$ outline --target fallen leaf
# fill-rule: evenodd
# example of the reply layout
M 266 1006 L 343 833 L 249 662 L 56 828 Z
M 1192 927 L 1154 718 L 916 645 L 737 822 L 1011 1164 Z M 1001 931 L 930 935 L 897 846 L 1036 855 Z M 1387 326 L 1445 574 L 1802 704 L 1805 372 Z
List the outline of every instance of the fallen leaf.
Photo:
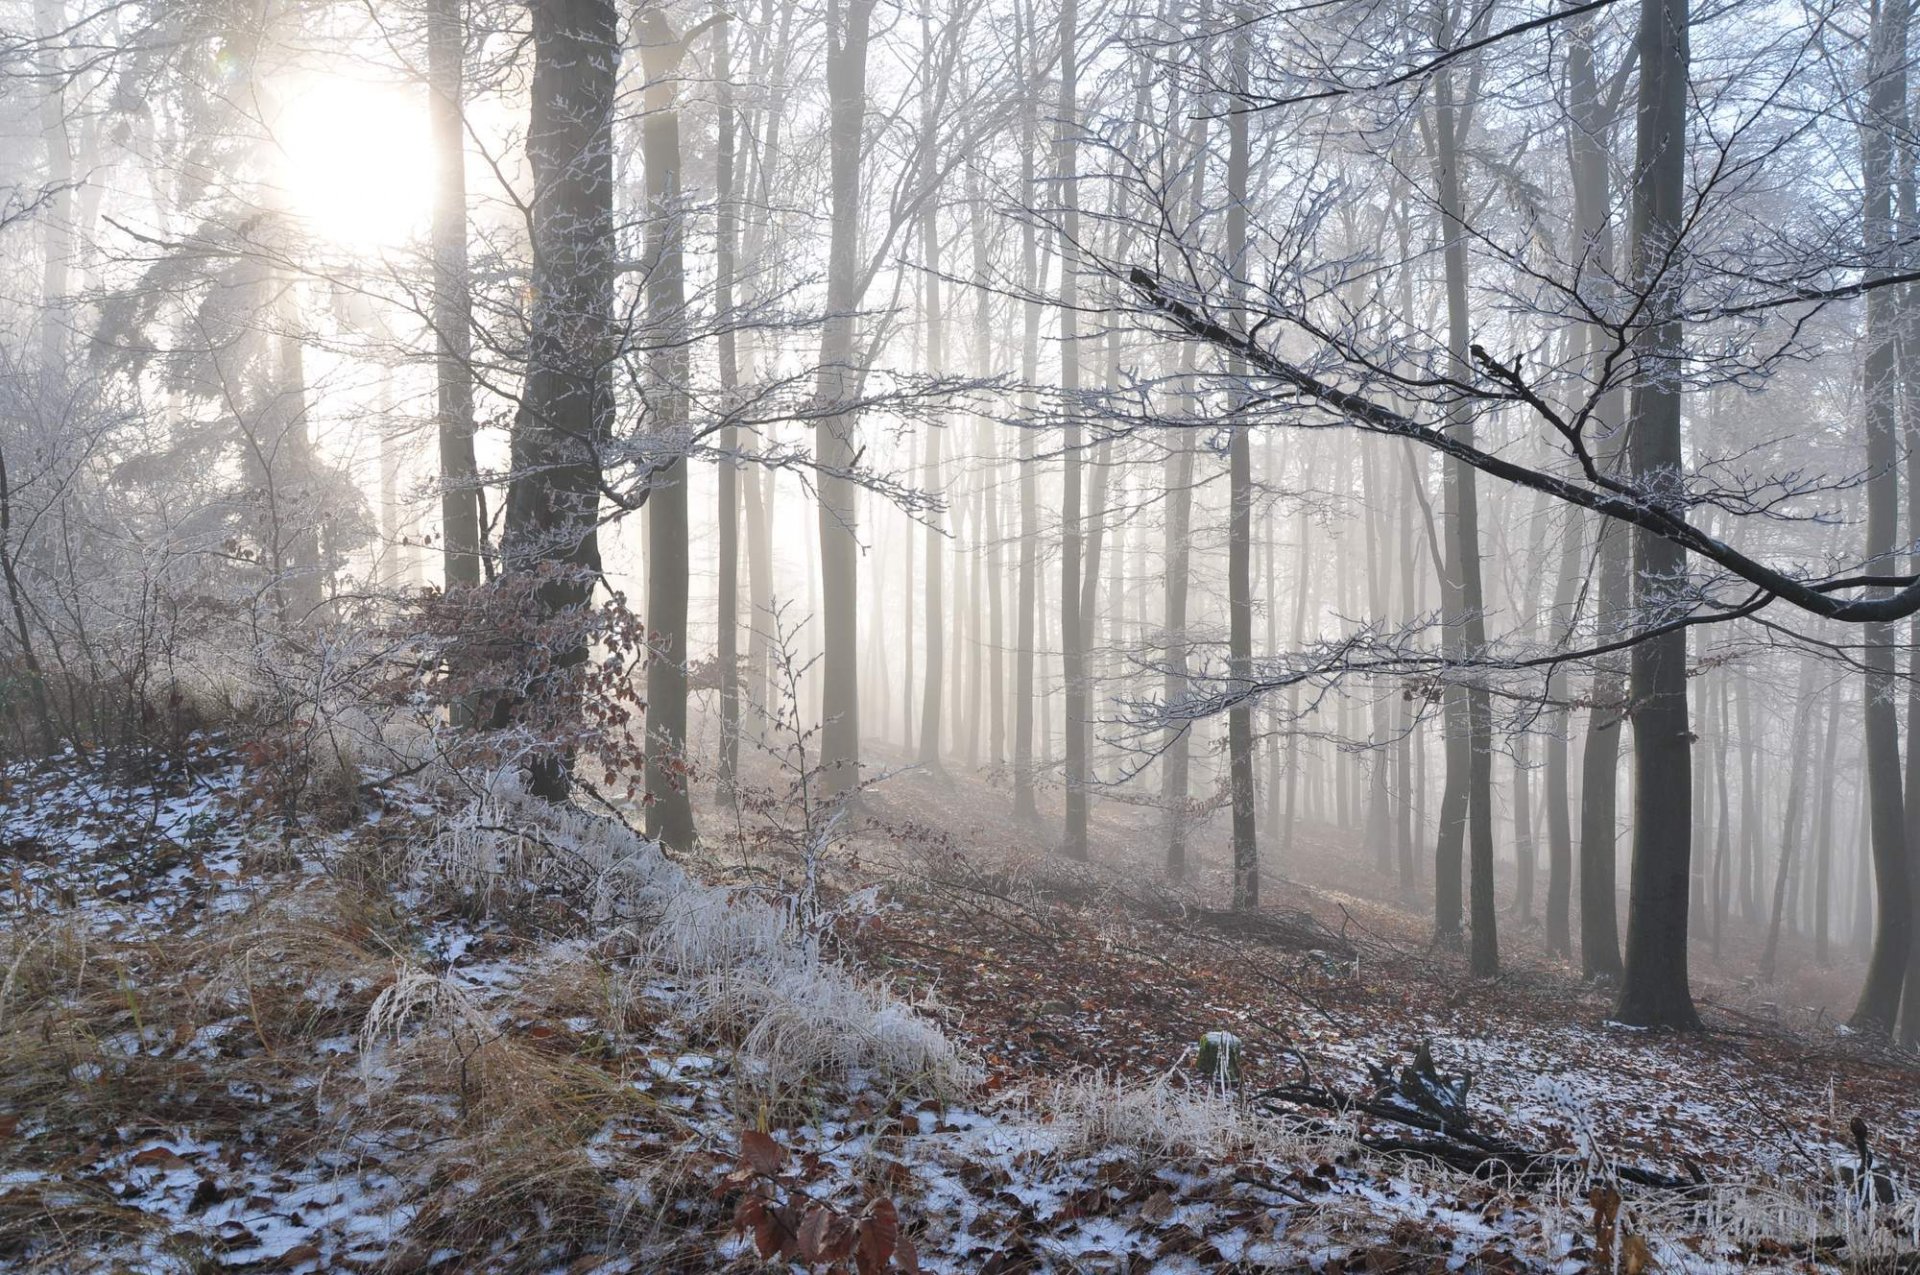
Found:
M 1141 1207 L 1141 1216 L 1147 1223 L 1157 1226 L 1165 1222 L 1174 1213 L 1174 1203 L 1171 1197 L 1165 1190 L 1155 1192 Z
M 740 1151 L 742 1159 L 757 1172 L 768 1177 L 777 1175 L 784 1166 L 787 1155 L 786 1148 L 766 1133 L 758 1130 L 749 1130 L 742 1133 Z
M 134 1167 L 150 1167 L 177 1168 L 185 1166 L 186 1161 L 170 1148 L 162 1145 L 157 1145 L 145 1149 L 135 1154 L 129 1164 Z

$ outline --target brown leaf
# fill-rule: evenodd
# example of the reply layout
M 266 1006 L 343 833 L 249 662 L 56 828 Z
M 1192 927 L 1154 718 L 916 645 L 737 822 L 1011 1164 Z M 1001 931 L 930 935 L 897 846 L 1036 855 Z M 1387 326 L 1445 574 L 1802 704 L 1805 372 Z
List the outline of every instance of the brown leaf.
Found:
M 304 1243 L 288 1249 L 277 1258 L 277 1265 L 286 1270 L 313 1261 L 319 1261 L 322 1252 L 316 1244 Z
M 869 1205 L 858 1227 L 858 1240 L 855 1252 L 857 1267 L 861 1275 L 877 1275 L 886 1269 L 896 1249 L 899 1237 L 897 1211 L 891 1199 L 881 1198 Z
M 762 1260 L 772 1258 L 783 1246 L 782 1228 L 774 1211 L 763 1207 L 755 1216 L 753 1226 L 756 1248 Z
M 145 1149 L 135 1154 L 129 1163 L 134 1167 L 151 1167 L 174 1168 L 183 1167 L 186 1162 L 169 1147 L 157 1145 Z
M 742 1133 L 740 1151 L 742 1159 L 757 1172 L 765 1176 L 776 1176 L 784 1165 L 787 1154 L 786 1149 L 768 1134 L 757 1130 L 748 1130 Z
M 816 1206 L 807 1212 L 796 1237 L 796 1254 L 804 1262 L 811 1264 L 821 1261 L 829 1222 L 831 1216 L 827 1209 Z
M 1155 1192 L 1141 1207 L 1141 1216 L 1147 1223 L 1157 1226 L 1166 1221 L 1174 1213 L 1174 1203 L 1170 1195 L 1165 1190 Z

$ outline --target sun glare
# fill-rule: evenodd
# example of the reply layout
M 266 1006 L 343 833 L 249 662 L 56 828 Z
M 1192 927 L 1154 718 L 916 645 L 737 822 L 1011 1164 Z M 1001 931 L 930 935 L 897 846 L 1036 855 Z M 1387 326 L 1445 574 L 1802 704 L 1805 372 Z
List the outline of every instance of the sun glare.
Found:
M 285 103 L 277 138 L 285 159 L 288 189 L 295 210 L 313 232 L 347 247 L 373 248 L 396 245 L 424 231 L 431 213 L 433 169 L 424 102 L 418 92 L 338 78 L 315 78 Z

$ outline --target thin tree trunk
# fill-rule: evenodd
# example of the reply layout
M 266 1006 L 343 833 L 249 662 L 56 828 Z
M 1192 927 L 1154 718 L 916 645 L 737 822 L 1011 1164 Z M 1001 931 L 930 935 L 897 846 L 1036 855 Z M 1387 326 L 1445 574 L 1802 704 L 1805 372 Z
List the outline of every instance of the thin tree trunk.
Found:
M 647 197 L 645 300 L 654 347 L 648 359 L 650 409 L 655 434 L 679 454 L 650 481 L 646 508 L 648 537 L 647 614 L 649 649 L 647 676 L 646 834 L 681 852 L 692 847 L 695 834 L 690 795 L 687 737 L 689 574 L 689 417 L 686 397 L 689 373 L 685 327 L 684 186 L 675 87 L 685 45 L 660 9 L 643 12 L 637 30 L 644 77 L 642 135 Z
M 1460 834 L 1464 827 L 1469 842 L 1471 927 L 1470 968 L 1476 976 L 1489 977 L 1499 969 L 1493 867 L 1491 703 L 1486 687 L 1478 681 L 1448 688 L 1455 729 L 1450 733 L 1449 784 L 1453 802 L 1443 818 L 1441 852 L 1437 857 L 1436 928 L 1440 939 L 1457 941 L 1460 915 Z M 1452 68 L 1436 73 L 1433 119 L 1436 184 L 1445 233 L 1443 256 L 1446 283 L 1450 356 L 1456 377 L 1471 379 L 1467 246 L 1461 178 L 1461 142 Z M 1449 459 L 1445 467 L 1450 536 L 1448 574 L 1452 605 L 1446 632 L 1455 638 L 1455 658 L 1477 658 L 1486 643 L 1475 474 L 1466 464 Z M 1463 401 L 1452 412 L 1451 432 L 1465 440 L 1472 437 L 1472 419 Z M 1451 9 L 1447 6 L 1437 47 L 1448 47 L 1452 39 Z M 1456 767 L 1466 781 L 1464 793 L 1453 787 Z
M 1250 689 L 1252 678 L 1252 614 L 1251 563 L 1252 487 L 1249 430 L 1244 426 L 1233 427 L 1229 441 L 1229 678 L 1240 697 L 1229 710 L 1228 729 L 1233 870 L 1233 905 L 1236 910 L 1252 910 L 1259 906 L 1259 863 L 1255 822 L 1255 787 Z M 1249 156 L 1249 111 L 1236 109 L 1229 117 L 1226 247 L 1230 306 L 1244 308 L 1248 264 L 1245 260 Z M 1236 102 L 1245 100 L 1250 54 L 1250 15 L 1242 14 L 1233 38 L 1231 57 L 1232 88 Z M 1237 358 L 1229 363 L 1231 412 L 1244 400 L 1245 364 Z
M 741 715 L 738 634 L 740 496 L 739 491 L 739 428 L 729 423 L 720 433 L 721 458 L 717 485 L 718 563 L 717 606 L 720 725 L 719 788 L 722 799 L 730 804 L 735 800 Z M 718 99 L 716 178 L 715 303 L 721 325 L 716 351 L 723 410 L 730 410 L 738 394 L 739 376 L 735 335 L 732 326 L 739 213 L 734 203 L 735 119 L 731 83 L 730 20 L 716 2 L 715 14 L 719 19 L 714 36 L 713 73 Z
M 1582 755 L 1579 854 L 1581 963 L 1587 978 L 1617 977 L 1622 967 L 1618 933 L 1616 892 L 1617 778 L 1625 684 L 1619 659 L 1603 657 L 1595 662 L 1588 698 L 1590 705 Z M 1569 149 L 1579 250 L 1603 294 L 1615 266 L 1608 171 L 1612 115 L 1603 102 L 1594 63 L 1594 24 L 1583 20 L 1574 26 L 1568 52 Z M 1618 634 L 1629 603 L 1628 542 L 1624 530 L 1603 520 L 1595 525 L 1595 550 L 1600 562 L 1595 637 L 1603 641 Z M 1623 402 L 1616 386 L 1602 385 L 1595 427 L 1602 438 L 1624 418 Z M 1597 326 L 1587 325 L 1588 376 L 1602 376 L 1606 335 Z M 1611 470 L 1618 465 L 1619 442 L 1603 444 L 1601 462 Z
M 1830 917 L 1832 898 L 1832 870 L 1835 857 L 1832 841 L 1832 816 L 1835 789 L 1838 785 L 1837 746 L 1841 731 L 1841 715 L 1843 706 L 1842 681 L 1835 679 L 1827 711 L 1826 737 L 1812 844 L 1817 857 L 1812 926 L 1816 964 L 1823 968 L 1831 963 Z
M 430 0 L 427 15 L 429 106 L 436 175 L 432 228 L 433 272 L 433 324 L 436 349 L 437 425 L 440 471 L 443 573 L 446 589 L 479 585 L 482 575 L 478 474 L 473 438 L 474 418 L 464 138 L 464 0 Z
M 1546 931 L 1548 951 L 1560 957 L 1571 957 L 1570 907 L 1572 874 L 1571 804 L 1569 786 L 1569 737 L 1572 711 L 1560 703 L 1566 695 L 1566 678 L 1557 664 L 1547 679 L 1546 694 L 1550 706 L 1544 767 L 1547 806 L 1548 868 Z M 1567 510 L 1553 602 L 1553 640 L 1556 650 L 1570 646 L 1578 621 L 1576 600 L 1587 519 L 1577 510 Z
M 1082 499 L 1079 348 L 1078 343 L 1078 290 L 1079 196 L 1077 176 L 1078 0 L 1062 0 L 1059 17 L 1059 103 L 1056 142 L 1056 172 L 1060 201 L 1060 273 L 1058 319 L 1060 326 L 1060 385 L 1067 415 L 1063 444 L 1061 599 L 1062 680 L 1065 699 L 1065 810 L 1063 851 L 1069 859 L 1088 859 L 1087 794 L 1088 767 L 1087 748 L 1088 704 L 1081 608 Z
M 1022 355 L 1022 420 L 1018 450 L 1020 538 L 1016 614 L 1013 757 L 1014 815 L 1019 819 L 1036 820 L 1034 742 L 1038 518 L 1034 428 L 1042 282 L 1036 229 L 1031 218 L 1022 219 L 1021 241 L 1026 293 Z M 1030 79 L 1022 100 L 1021 186 L 1023 206 L 1033 207 L 1036 194 L 1037 86 Z M 1034 58 L 1035 25 L 1030 5 L 1016 24 L 1022 39 L 1023 65 Z
M 1809 736 L 1819 728 L 1813 716 L 1813 661 L 1803 656 L 1798 681 L 1795 720 L 1789 738 L 1789 783 L 1781 830 L 1767 939 L 1758 974 L 1763 982 L 1771 983 L 1777 975 L 1780 937 L 1787 906 L 1788 884 L 1799 839 L 1799 826 L 1805 778 L 1804 756 Z

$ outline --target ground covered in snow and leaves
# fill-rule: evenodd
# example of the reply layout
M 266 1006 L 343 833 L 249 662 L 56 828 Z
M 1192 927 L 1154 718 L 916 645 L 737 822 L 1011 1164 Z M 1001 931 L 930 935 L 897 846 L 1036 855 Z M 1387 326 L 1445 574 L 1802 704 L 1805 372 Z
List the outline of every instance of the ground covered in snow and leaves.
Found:
M 1614 1270 L 1920 1266 L 1909 1166 L 1920 1141 L 1916 1064 L 1813 1022 L 1769 1018 L 1727 990 L 1702 1037 L 1651 1036 L 1607 1025 L 1604 997 L 1517 943 L 1503 978 L 1474 984 L 1454 958 L 1423 947 L 1417 912 L 1349 890 L 1275 879 L 1257 916 L 1220 911 L 1217 866 L 1180 891 L 1159 885 L 1121 823 L 1103 824 L 1103 864 L 1069 870 L 1036 851 L 1032 832 L 985 819 L 1001 795 L 912 777 L 874 792 L 838 834 L 813 895 L 800 850 L 824 838 L 777 827 L 782 801 L 750 802 L 738 821 L 708 809 L 709 846 L 691 861 L 671 862 L 613 812 L 555 811 L 522 797 L 511 780 L 346 786 L 324 816 L 272 803 L 241 759 L 207 743 L 125 779 L 77 763 L 7 772 L 0 817 L 0 1270 L 689 1271 L 771 1268 L 825 1271 Z M 1859 1180 L 1856 1120 L 1884 1172 Z

